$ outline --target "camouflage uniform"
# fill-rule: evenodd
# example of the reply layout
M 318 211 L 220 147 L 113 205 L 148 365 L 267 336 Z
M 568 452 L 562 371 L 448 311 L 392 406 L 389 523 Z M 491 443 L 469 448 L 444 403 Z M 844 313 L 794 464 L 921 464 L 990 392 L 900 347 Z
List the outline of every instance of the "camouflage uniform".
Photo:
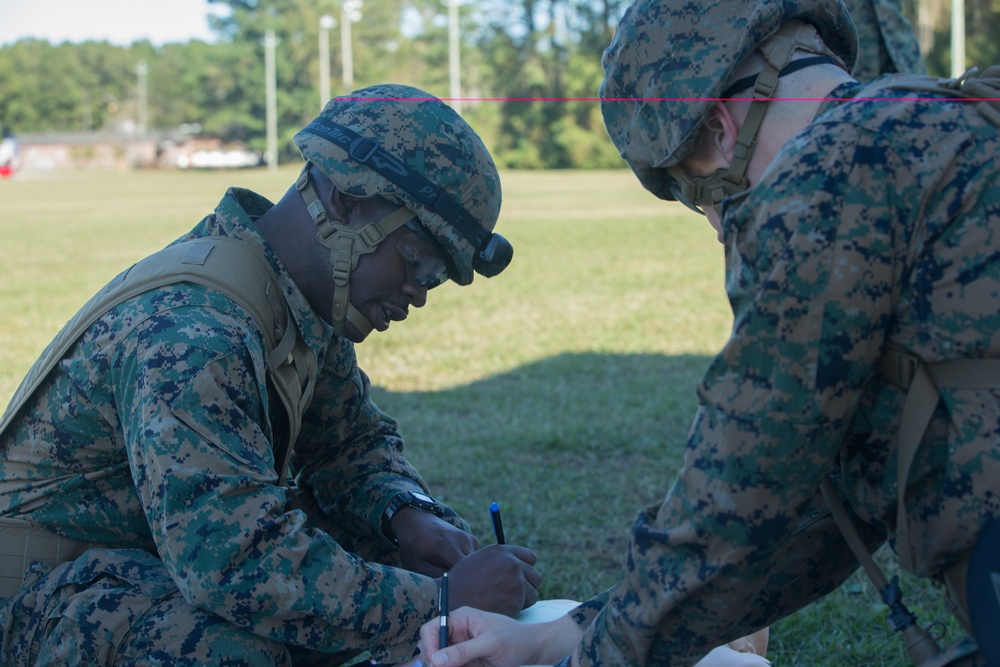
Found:
M 926 69 L 914 29 L 903 13 L 901 0 L 844 0 L 858 31 L 860 54 L 853 76 L 860 81 L 869 81 L 884 73 L 925 73 Z
M 1000 135 L 973 105 L 922 92 L 881 90 L 878 102 L 854 99 L 863 84 L 851 83 L 837 87 L 809 126 L 786 144 L 753 187 L 722 202 L 720 210 L 726 257 L 726 286 L 735 317 L 731 336 L 698 385 L 700 405 L 688 437 L 683 468 L 664 501 L 641 512 L 634 523 L 624 572 L 617 586 L 575 614 L 586 631 L 576 653 L 581 665 L 688 665 L 715 646 L 767 624 L 833 590 L 858 564 L 823 515 L 817 489 L 823 477 L 839 466 L 838 483 L 871 550 L 894 530 L 897 481 L 894 445 L 904 393 L 877 374 L 884 346 L 897 345 L 928 361 L 1000 357 L 996 300 L 1000 287 Z M 699 120 L 658 99 L 716 98 L 737 63 L 789 16 L 810 12 L 832 36 L 851 32 L 836 26 L 836 1 L 776 0 L 745 10 L 740 2 L 676 3 L 639 0 L 623 20 L 605 58 L 604 116 L 611 135 L 647 188 L 671 199 L 662 167 L 682 160 Z M 982 528 L 1000 512 L 1000 391 L 945 389 L 905 487 L 915 574 L 932 577 L 968 553 Z M 702 33 L 726 32 L 726 11 L 736 18 L 724 44 Z
M 100 664 L 121 664 L 144 656 L 151 664 L 221 664 L 237 655 L 247 664 L 289 664 L 324 653 L 342 659 L 370 649 L 382 661 L 406 659 L 416 644 L 419 626 L 436 615 L 436 583 L 430 578 L 391 567 L 397 549 L 380 533 L 380 518 L 389 499 L 401 490 L 426 490 L 425 483 L 404 457 L 396 424 L 372 403 L 368 378 L 357 365 L 353 344 L 319 319 L 252 223 L 272 204 L 249 190 L 231 189 L 212 214 L 181 239 L 234 235 L 262 248 L 277 275 L 299 333 L 318 358 L 321 372 L 291 461 L 306 512 L 290 510 L 287 489 L 278 486 L 271 444 L 282 408 L 267 389 L 265 345 L 248 314 L 221 294 L 188 282 L 148 292 L 111 310 L 87 331 L 0 440 L 0 515 L 31 519 L 62 534 L 107 545 L 50 571 L 37 565 L 20 590 L 0 611 L 1 651 L 9 665 L 28 665 L 44 659 L 67 665 L 87 655 Z M 449 511 L 450 522 L 465 525 Z

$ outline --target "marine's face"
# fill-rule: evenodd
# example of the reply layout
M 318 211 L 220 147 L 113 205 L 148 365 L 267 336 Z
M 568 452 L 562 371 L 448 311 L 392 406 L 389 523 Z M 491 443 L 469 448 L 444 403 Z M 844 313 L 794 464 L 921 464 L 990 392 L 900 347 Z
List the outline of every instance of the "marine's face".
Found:
M 392 322 L 407 319 L 410 306 L 420 308 L 426 304 L 428 290 L 440 283 L 446 276 L 446 267 L 435 246 L 406 225 L 386 237 L 371 254 L 361 256 L 350 277 L 350 301 L 378 331 L 386 331 Z M 380 197 L 353 200 L 348 215 L 349 224 L 365 224 L 382 218 L 397 210 L 397 206 Z M 361 342 L 365 337 L 348 322 L 345 326 L 345 335 L 354 342 Z

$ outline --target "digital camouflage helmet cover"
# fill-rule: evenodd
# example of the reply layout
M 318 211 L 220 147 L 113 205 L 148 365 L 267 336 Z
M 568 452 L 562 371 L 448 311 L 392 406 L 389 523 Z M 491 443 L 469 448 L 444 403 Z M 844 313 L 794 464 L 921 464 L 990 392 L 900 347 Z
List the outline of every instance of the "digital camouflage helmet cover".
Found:
M 307 163 L 299 184 L 314 219 L 329 231 L 320 233 L 320 240 L 331 248 L 334 277 L 340 292 L 334 299 L 334 326 L 341 330 L 344 316 L 360 328 L 367 324 L 347 301 L 349 274 L 361 254 L 372 252 L 381 238 L 416 216 L 421 227 L 443 252 L 449 278 L 460 285 L 470 285 L 476 272 L 490 278 L 507 268 L 514 250 L 504 237 L 493 233 L 501 205 L 501 185 L 497 168 L 479 136 L 450 106 L 420 89 L 396 84 L 384 84 L 368 87 L 331 100 L 317 117 L 293 138 Z M 314 164 L 341 193 L 356 197 L 380 196 L 401 207 L 394 220 L 382 225 L 374 224 L 360 231 L 326 219 L 308 183 L 307 170 Z
M 764 53 L 768 66 L 758 79 L 753 95 L 760 100 L 767 97 L 766 74 L 773 64 L 774 82 L 791 59 L 794 48 L 821 53 L 851 72 L 857 57 L 857 33 L 842 0 L 765 0 L 757 3 L 740 0 L 637 0 L 625 13 L 608 48 L 603 55 L 604 77 L 600 92 L 602 113 L 609 135 L 645 188 L 662 199 L 678 199 L 677 166 L 690 153 L 698 130 L 742 62 L 794 18 L 813 27 L 823 42 L 793 37 L 790 45 L 772 57 Z M 747 184 L 738 168 L 721 183 L 712 183 L 698 199 L 715 203 Z M 751 151 L 760 119 L 756 117 L 757 127 L 747 127 L 746 150 Z M 767 102 L 754 102 L 761 117 Z

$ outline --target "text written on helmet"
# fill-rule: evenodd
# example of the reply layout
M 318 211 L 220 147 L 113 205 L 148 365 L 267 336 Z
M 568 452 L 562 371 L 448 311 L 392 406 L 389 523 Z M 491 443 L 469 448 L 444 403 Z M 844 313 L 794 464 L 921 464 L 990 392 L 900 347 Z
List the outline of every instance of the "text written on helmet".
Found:
M 368 139 L 371 143 L 371 148 L 363 160 L 359 156 L 351 155 L 358 158 L 363 163 L 370 159 L 377 169 L 390 169 L 402 176 L 408 176 L 409 172 L 403 164 L 385 153 L 375 154 L 379 144 L 373 140 Z M 353 139 L 338 128 L 319 123 L 314 121 L 306 129 L 314 134 L 324 137 L 340 146 L 346 151 L 350 153 Z

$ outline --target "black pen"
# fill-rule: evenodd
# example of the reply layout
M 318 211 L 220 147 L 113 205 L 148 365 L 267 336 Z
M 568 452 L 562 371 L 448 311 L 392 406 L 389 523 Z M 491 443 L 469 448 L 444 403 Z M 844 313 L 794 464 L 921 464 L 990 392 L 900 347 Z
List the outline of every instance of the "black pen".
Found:
M 441 587 L 439 597 L 439 614 L 440 618 L 439 639 L 439 648 L 443 648 L 448 647 L 448 574 L 446 571 L 442 576 Z
M 502 545 L 505 544 L 505 538 L 501 518 L 499 505 L 495 502 L 491 502 L 490 509 L 491 518 L 497 543 Z

